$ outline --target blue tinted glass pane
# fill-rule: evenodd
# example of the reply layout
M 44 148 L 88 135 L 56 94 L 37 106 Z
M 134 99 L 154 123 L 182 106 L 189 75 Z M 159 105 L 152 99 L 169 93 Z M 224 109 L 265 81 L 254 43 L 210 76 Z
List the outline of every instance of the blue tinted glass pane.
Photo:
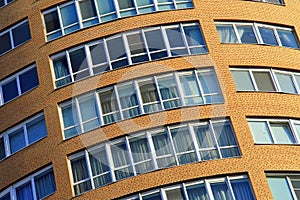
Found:
M 27 71 L 19 76 L 21 91 L 23 93 L 35 87 L 39 84 L 37 72 L 36 67 L 33 68 Z
M 56 191 L 56 187 L 55 182 L 53 171 L 54 170 L 50 169 L 45 172 L 41 174 L 36 177 L 35 178 L 34 182 L 35 182 L 36 193 L 37 195 L 37 199 L 41 199 L 55 192 Z
M 15 79 L 7 83 L 2 85 L 2 90 L 4 101 L 4 103 L 18 96 L 18 92 L 17 83 Z
M 295 199 L 293 198 L 289 187 L 288 184 L 287 179 L 286 181 L 285 177 L 269 177 L 267 178 L 274 200 L 291 200 Z
M 17 200 L 34 200 L 31 184 L 31 182 L 28 182 L 22 185 L 17 188 L 16 189 Z
M 106 14 L 112 12 L 116 11 L 115 10 L 115 7 L 113 1 L 114 0 L 104 0 L 106 1 L 101 0 L 97 0 L 97 3 L 99 11 L 101 15 Z
M 10 134 L 9 133 L 9 138 L 11 153 L 14 153 L 19 150 L 25 147 L 26 146 L 24 133 L 23 128 L 22 128 L 18 130 Z
M 109 53 L 110 58 L 111 60 L 115 60 L 119 58 L 126 57 L 126 53 L 124 45 L 121 37 L 119 37 L 114 39 L 108 40 L 107 41 L 107 46 Z
M 26 123 L 28 139 L 29 144 L 30 144 L 46 136 L 47 134 L 46 125 L 45 123 L 44 116 L 41 116 L 36 119 L 32 121 L 27 124 Z
M 161 200 L 162 199 L 160 193 L 158 192 L 158 193 L 151 194 L 151 195 L 144 196 L 143 195 L 142 200 Z
M 238 41 L 232 25 L 219 25 L 215 26 L 217 27 L 218 34 L 220 38 L 221 43 L 237 43 Z
M 231 181 L 231 184 L 234 194 L 236 200 L 255 200 L 254 196 L 253 195 L 251 187 L 249 181 L 246 179 L 242 179 L 238 180 L 235 180 Z
M 273 31 L 272 29 L 259 27 L 259 30 L 264 43 L 266 44 L 275 45 L 277 46 L 278 44 Z
M 205 188 L 204 184 L 198 184 L 200 185 L 195 185 L 186 187 L 189 199 L 194 200 L 209 200 L 208 195 Z
M 214 72 L 210 71 L 208 72 L 202 72 L 198 73 L 198 77 L 200 81 L 204 94 L 207 94 L 216 93 L 220 94 L 220 90 L 217 78 L 216 77 Z
M 70 106 L 66 106 L 62 108 L 62 114 L 64 125 L 65 128 L 71 126 L 75 125 L 75 121 L 74 118 L 77 118 L 76 110 L 75 105 L 68 105 Z M 74 111 L 72 110 L 75 109 Z
M 4 137 L 0 138 L 0 160 L 1 160 L 6 157 L 5 150 L 4 139 L 2 138 Z
M 10 195 L 10 193 L 9 193 L 4 196 L 0 198 L 0 200 L 11 200 Z
M 177 28 L 170 28 L 166 29 L 167 34 L 169 42 L 171 48 L 178 47 L 183 47 L 184 45 L 184 44 L 181 32 L 179 27 Z
M 236 26 L 237 28 L 238 33 L 241 41 L 241 43 L 246 43 L 248 44 L 257 43 L 256 37 L 253 30 L 251 25 L 239 25 L 241 26 Z
M 281 30 L 277 30 L 278 34 L 280 38 L 281 44 L 282 42 L 282 46 L 290 47 L 294 48 L 298 48 L 299 46 L 298 47 L 298 42 L 296 38 L 296 37 L 292 31 Z
M 184 27 L 184 29 L 187 41 L 188 41 L 188 45 L 191 46 L 199 45 L 203 45 L 205 44 L 204 40 L 202 36 L 202 34 L 199 28 L 199 25 L 193 25 L 195 26 L 190 26 Z
M 75 5 L 73 4 L 66 6 L 62 8 L 61 9 L 61 15 L 64 28 L 65 27 L 67 26 L 78 22 L 77 13 L 75 7 Z
M 102 63 L 106 63 L 107 61 L 106 55 L 104 47 L 104 44 L 102 43 L 98 43 L 100 44 L 94 45 L 89 47 L 91 55 L 93 65 L 101 64 Z
M 12 31 L 14 43 L 14 46 L 17 46 L 29 40 L 30 38 L 31 40 L 30 30 L 28 21 L 24 23 L 13 29 Z
M 0 36 L 0 55 L 10 50 L 11 49 L 12 49 L 10 36 L 9 33 L 10 32 L 6 33 Z

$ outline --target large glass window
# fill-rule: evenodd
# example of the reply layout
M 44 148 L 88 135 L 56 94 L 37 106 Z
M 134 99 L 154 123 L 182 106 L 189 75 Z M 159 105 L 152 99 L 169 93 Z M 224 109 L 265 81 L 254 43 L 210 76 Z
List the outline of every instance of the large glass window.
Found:
M 79 134 L 99 127 L 108 124 L 120 121 L 121 120 L 131 118 L 139 115 L 186 106 L 209 104 L 222 103 L 223 99 L 215 73 L 212 68 L 205 68 L 191 71 L 177 72 L 150 77 L 146 77 L 141 79 L 125 82 L 115 86 L 100 89 L 94 94 L 92 93 L 73 98 L 73 103 L 70 101 L 60 104 L 64 133 L 66 139 Z
M 233 200 L 231 199 L 240 200 L 255 200 L 255 198 L 249 181 L 246 175 L 240 176 L 230 176 L 218 178 L 213 178 L 201 180 L 197 180 L 193 182 L 188 182 L 180 184 L 168 186 L 168 187 L 157 189 L 154 191 L 147 191 L 128 198 L 119 198 L 122 200 L 131 200 L 135 199 L 146 200 L 183 200 L 187 199 L 198 200 Z
M 130 0 L 77 0 L 75 1 L 69 1 L 65 3 L 59 5 L 47 10 L 43 11 L 44 21 L 46 30 L 47 40 L 49 41 L 57 38 L 63 35 L 65 35 L 82 28 L 93 25 L 113 20 L 124 17 L 166 10 L 193 8 L 193 4 L 191 0 L 161 0 L 157 1 L 151 0 L 140 0 L 138 1 Z M 3 1 L 12 1 L 10 0 L 1 0 Z M 1 6 L 1 1 L 0 2 L 0 8 Z
M 284 71 L 285 70 L 266 69 L 252 68 L 248 69 L 236 68 L 232 68 L 231 71 L 236 87 L 238 91 L 259 91 L 270 92 L 274 91 L 288 93 L 296 94 L 300 94 L 299 86 L 299 79 L 300 75 L 298 72 Z
M 56 190 L 56 185 L 53 171 L 52 166 L 49 166 L 31 175 L 20 181 L 10 186 L 9 189 L 3 190 L 5 191 L 0 192 L 0 199 L 3 200 L 17 199 L 20 200 L 26 199 L 27 200 L 38 200 L 43 199 L 54 193 Z
M 5 79 L 0 82 L 1 93 L 0 96 L 0 105 L 2 105 L 31 90 L 39 85 L 38 77 L 36 67 L 35 65 L 32 65 L 21 71 Z
M 293 28 L 275 26 L 266 24 L 255 23 L 231 22 L 216 22 L 216 26 L 220 39 L 221 43 L 233 43 L 256 44 L 265 44 L 277 46 L 281 46 L 293 48 L 299 48 L 298 38 L 296 36 Z M 277 1 L 273 3 L 280 2 L 276 0 Z
M 296 144 L 300 143 L 299 136 L 300 131 L 299 126 L 299 122 L 298 120 L 286 119 L 288 120 L 280 119 L 248 119 L 248 123 L 250 127 L 250 129 L 254 139 L 254 142 L 258 144 Z
M 79 80 L 85 77 L 90 76 L 134 64 L 144 62 L 175 56 L 196 54 L 207 53 L 208 51 L 201 31 L 198 23 L 184 23 L 172 25 L 144 28 L 144 29 L 125 32 L 124 33 L 105 38 L 80 46 L 73 48 L 52 56 L 52 62 L 56 87 L 60 87 L 74 81 Z M 86 61 L 91 59 L 91 62 Z
M 167 126 L 164 128 L 158 128 L 137 133 L 117 139 L 115 139 L 96 145 L 76 154 L 69 156 L 72 172 L 74 192 L 76 195 L 101 186 L 123 179 L 158 169 L 202 161 L 209 160 L 226 158 L 239 157 L 240 153 L 235 137 L 234 133 L 229 120 L 212 120 L 206 121 L 186 123 L 178 125 Z M 243 186 L 236 185 L 235 193 L 241 195 L 249 195 L 246 193 L 241 193 L 241 190 L 249 186 L 245 181 Z M 216 186 L 217 194 L 223 188 Z M 175 190 L 176 195 L 180 191 Z
M 17 125 L 1 134 L 0 135 L 0 160 L 1 160 L 34 143 L 38 141 L 47 136 L 47 132 L 46 127 L 44 116 L 43 114 L 39 114 L 35 116 L 18 125 Z
M 290 174 L 281 174 L 271 173 L 267 173 L 267 177 L 268 183 L 272 193 L 273 197 L 274 200 L 279 200 L 284 199 L 291 200 L 300 199 L 300 189 L 299 185 L 300 181 L 300 176 L 298 173 Z

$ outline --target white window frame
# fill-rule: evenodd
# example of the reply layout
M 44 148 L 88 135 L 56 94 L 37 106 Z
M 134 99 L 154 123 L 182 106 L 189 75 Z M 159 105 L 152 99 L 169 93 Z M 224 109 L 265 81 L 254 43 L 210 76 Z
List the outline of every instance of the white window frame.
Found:
M 13 0 L 9 2 L 6 1 L 8 0 L 2 0 L 4 1 L 4 5 L 2 6 L 0 6 L 0 9 L 14 2 L 16 0 Z

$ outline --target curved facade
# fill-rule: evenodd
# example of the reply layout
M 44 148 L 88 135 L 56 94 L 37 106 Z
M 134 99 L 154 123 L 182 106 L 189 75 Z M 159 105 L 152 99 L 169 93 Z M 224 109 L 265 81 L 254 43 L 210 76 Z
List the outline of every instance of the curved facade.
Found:
M 299 20 L 300 4 L 298 0 L 195 0 L 191 1 L 171 0 L 127 0 L 33 1 L 25 0 L 11 1 L 0 1 L 0 172 L 0 200 L 15 199 L 234 199 L 300 199 L 298 186 L 300 181 L 300 156 L 299 152 L 300 136 L 300 63 Z

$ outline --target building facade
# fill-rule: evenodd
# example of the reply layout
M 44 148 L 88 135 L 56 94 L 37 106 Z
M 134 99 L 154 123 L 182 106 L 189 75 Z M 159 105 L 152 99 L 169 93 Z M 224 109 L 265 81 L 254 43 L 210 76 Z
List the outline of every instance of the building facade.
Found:
M 0 200 L 25 199 L 94 199 L 172 199 L 230 199 L 241 200 L 264 199 L 300 199 L 300 107 L 300 58 L 299 27 L 300 0 L 72 0 L 0 0 L 0 193 Z

